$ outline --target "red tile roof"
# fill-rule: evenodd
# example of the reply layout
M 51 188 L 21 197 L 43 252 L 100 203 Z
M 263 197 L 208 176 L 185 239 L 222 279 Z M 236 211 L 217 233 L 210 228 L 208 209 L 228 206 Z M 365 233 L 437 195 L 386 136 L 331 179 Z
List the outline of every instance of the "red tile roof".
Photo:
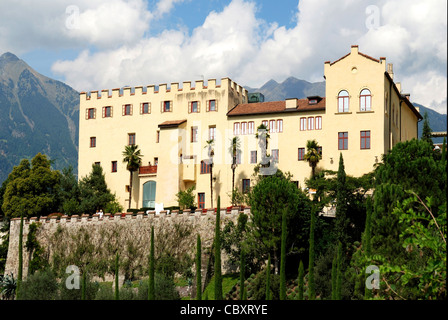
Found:
M 231 109 L 227 114 L 227 116 L 239 116 L 243 115 L 266 114 L 279 113 L 296 112 L 300 112 L 321 110 L 325 110 L 325 98 L 322 98 L 318 103 L 314 104 L 309 104 L 309 99 L 297 99 L 297 108 L 286 108 L 286 101 L 263 102 L 255 103 L 240 104 Z
M 158 127 L 165 127 L 163 128 L 172 127 L 176 127 L 183 123 L 187 121 L 185 118 L 184 120 L 180 120 L 166 121 L 158 125 Z

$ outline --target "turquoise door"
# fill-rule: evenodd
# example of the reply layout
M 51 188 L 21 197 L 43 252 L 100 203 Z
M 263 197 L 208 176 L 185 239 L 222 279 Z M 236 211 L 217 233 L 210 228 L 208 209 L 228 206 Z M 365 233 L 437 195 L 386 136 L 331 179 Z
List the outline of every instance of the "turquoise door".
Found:
M 147 207 L 154 208 L 155 206 L 156 186 L 156 182 L 154 181 L 149 181 L 143 184 L 143 207 Z

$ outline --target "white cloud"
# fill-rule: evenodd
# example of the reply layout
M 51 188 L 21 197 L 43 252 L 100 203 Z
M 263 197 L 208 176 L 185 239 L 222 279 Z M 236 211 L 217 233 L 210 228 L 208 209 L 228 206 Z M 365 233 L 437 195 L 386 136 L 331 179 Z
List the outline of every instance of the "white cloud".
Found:
M 295 26 L 290 28 L 285 27 L 283 22 L 269 23 L 257 18 L 257 3 L 249 0 L 232 0 L 221 12 L 211 11 L 201 26 L 193 30 L 168 30 L 157 35 L 150 35 L 151 24 L 185 0 L 160 0 L 152 12 L 148 11 L 143 0 L 128 0 L 96 1 L 94 5 L 85 0 L 85 5 L 81 10 L 80 19 L 85 22 L 77 32 L 72 34 L 65 30 L 49 37 L 46 32 L 65 16 L 61 15 L 47 26 L 40 27 L 47 36 L 40 38 L 51 42 L 61 36 L 61 42 L 83 42 L 96 46 L 98 50 L 83 50 L 76 59 L 56 62 L 53 66 L 53 71 L 63 76 L 68 84 L 79 90 L 96 90 L 131 85 L 157 84 L 199 79 L 202 75 L 206 78 L 219 78 L 228 76 L 239 83 L 253 87 L 260 86 L 270 79 L 281 81 L 290 76 L 312 81 L 322 81 L 324 61 L 333 61 L 348 53 L 352 44 L 359 44 L 361 52 L 377 58 L 384 55 L 393 64 L 397 81 L 401 81 L 403 90 L 410 93 L 414 101 L 431 107 L 440 112 L 446 113 L 447 19 L 446 13 L 447 5 L 445 0 L 377 0 L 343 1 L 321 0 L 302 0 L 298 2 Z

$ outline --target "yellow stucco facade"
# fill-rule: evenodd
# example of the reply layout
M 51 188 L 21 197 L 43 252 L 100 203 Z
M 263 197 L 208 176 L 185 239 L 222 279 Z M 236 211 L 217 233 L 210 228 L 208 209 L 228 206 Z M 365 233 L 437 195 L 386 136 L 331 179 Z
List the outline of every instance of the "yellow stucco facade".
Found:
M 250 186 L 254 167 L 261 159 L 261 150 L 254 131 L 264 122 L 270 128 L 267 153 L 276 158 L 275 166 L 291 174 L 300 187 L 304 187 L 304 180 L 311 175 L 311 167 L 302 158 L 308 140 L 315 139 L 321 147 L 322 155 L 318 167 L 337 171 L 339 156 L 342 152 L 347 174 L 357 176 L 372 171 L 375 163 L 397 142 L 417 138 L 417 122 L 422 118 L 418 111 L 409 101 L 409 95 L 402 94 L 399 82 L 394 84 L 392 65 L 386 63 L 386 58 L 376 59 L 359 52 L 357 46 L 352 46 L 350 53 L 335 62 L 324 62 L 324 74 L 326 81 L 326 97 L 309 97 L 305 99 L 288 99 L 284 101 L 249 103 L 247 91 L 240 85 L 227 78 L 216 80 L 189 82 L 165 84 L 153 86 L 96 91 L 80 93 L 79 167 L 79 178 L 89 175 L 93 163 L 100 163 L 104 170 L 108 186 L 117 196 L 124 208 L 128 208 L 129 172 L 122 160 L 124 147 L 129 144 L 137 144 L 143 156 L 141 171 L 134 173 L 131 208 L 151 207 L 156 203 L 163 203 L 164 207 L 177 206 L 176 193 L 195 184 L 196 202 L 205 208 L 216 207 L 217 195 L 221 197 L 221 206 L 229 206 L 232 186 L 232 156 L 230 151 L 231 139 L 235 136 L 239 136 L 241 153 L 235 176 L 235 187 L 242 191 L 243 186 Z M 201 161 L 208 159 L 207 140 L 214 139 L 213 176 L 214 204 L 210 203 L 210 175 Z

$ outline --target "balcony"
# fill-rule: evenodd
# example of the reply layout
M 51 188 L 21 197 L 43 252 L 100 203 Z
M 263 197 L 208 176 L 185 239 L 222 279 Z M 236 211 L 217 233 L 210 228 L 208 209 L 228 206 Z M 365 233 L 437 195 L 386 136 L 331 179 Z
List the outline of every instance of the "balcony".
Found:
M 157 165 L 151 165 L 147 166 L 140 166 L 139 169 L 139 175 L 157 174 Z

